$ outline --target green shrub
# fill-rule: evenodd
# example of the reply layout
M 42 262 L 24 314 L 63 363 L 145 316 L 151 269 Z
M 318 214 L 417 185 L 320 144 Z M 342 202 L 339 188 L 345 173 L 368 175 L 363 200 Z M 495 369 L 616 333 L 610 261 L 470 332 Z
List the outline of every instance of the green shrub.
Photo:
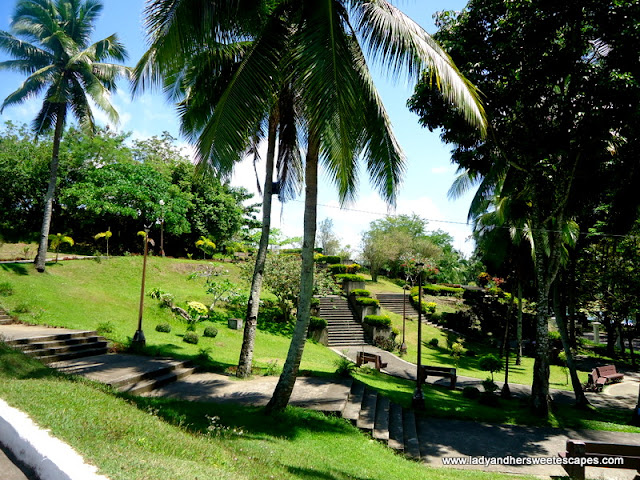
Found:
M 17 306 L 13 308 L 12 313 L 17 313 L 21 314 L 28 313 L 31 311 L 31 306 L 24 302 L 17 305 Z
M 358 305 L 367 306 L 377 306 L 379 305 L 379 301 L 377 299 L 366 297 L 356 297 L 355 300 Z
M 281 253 L 286 254 L 301 254 L 302 250 L 301 248 L 292 248 L 288 249 L 284 249 L 280 250 Z
M 166 333 L 170 333 L 172 328 L 170 324 L 168 323 L 162 323 L 157 325 L 156 325 L 155 329 L 157 332 Z
M 399 346 L 393 339 L 382 336 L 376 336 L 374 339 L 373 345 L 386 351 L 392 352 L 398 349 Z
M 336 367 L 336 373 L 341 376 L 346 377 L 350 377 L 352 372 L 355 370 L 356 366 L 352 361 L 345 357 L 340 356 L 333 362 Z
M 481 393 L 478 388 L 470 386 L 466 386 L 465 388 L 464 386 L 462 393 L 463 397 L 474 400 L 479 398 L 481 394 Z
M 199 336 L 194 332 L 193 332 L 188 331 L 183 337 L 183 341 L 186 343 L 193 344 L 198 344 L 199 340 Z
M 329 272 L 334 275 L 339 274 L 343 274 L 347 273 L 347 265 L 341 264 L 333 264 L 328 267 Z
M 485 391 L 486 392 L 491 394 L 491 393 L 495 392 L 499 388 L 492 379 L 488 378 L 482 381 L 482 385 Z
M 377 328 L 389 328 L 391 325 L 391 320 L 388 316 L 384 315 L 368 315 L 364 317 L 363 323 Z
M 392 335 L 396 337 L 400 334 L 400 330 L 398 328 L 394 327 L 392 329 Z
M 342 259 L 338 256 L 324 256 L 324 257 L 323 261 L 328 264 L 332 265 L 336 264 L 340 264 L 341 260 Z
M 218 329 L 216 327 L 212 326 L 206 326 L 204 330 L 203 335 L 204 337 L 208 337 L 212 338 L 216 337 L 218 333 Z
M 356 297 L 369 297 L 371 296 L 371 292 L 365 289 L 355 289 L 351 291 L 351 295 L 353 295 Z
M 309 326 L 309 330 L 321 330 L 327 327 L 328 323 L 325 319 L 319 317 L 313 316 L 311 316 Z
M 438 305 L 434 302 L 423 302 L 422 305 L 422 309 L 425 314 L 429 315 L 435 313 L 437 306 Z
M 356 273 L 360 271 L 362 267 L 358 264 L 356 263 L 352 263 L 354 264 L 346 265 L 347 268 L 346 273 L 356 274 Z
M 10 282 L 6 281 L 8 282 L 1 282 L 0 285 L 0 296 L 6 297 L 14 294 L 13 286 Z
M 491 373 L 491 380 L 493 383 L 493 373 L 501 371 L 503 364 L 501 359 L 492 354 L 487 354 L 480 357 L 478 361 L 478 365 L 481 370 L 488 371 Z
M 101 322 L 103 323 L 99 323 L 96 329 L 97 333 L 101 335 L 111 333 L 113 332 L 115 328 L 113 324 L 110 322 Z
M 437 338 L 433 338 L 427 343 L 434 348 L 436 348 L 438 347 L 439 341 Z
M 320 299 L 315 297 L 312 297 L 311 302 L 311 307 L 316 308 L 320 306 Z
M 342 281 L 363 282 L 366 280 L 363 276 L 355 274 L 348 274 L 344 273 L 346 274 L 339 274 L 335 275 L 335 279 L 340 282 Z
M 431 284 L 427 284 L 422 286 L 423 294 L 427 295 L 438 296 L 461 296 L 464 292 L 464 288 L 458 288 L 441 285 Z M 418 287 L 413 287 L 411 290 L 411 296 L 418 296 Z

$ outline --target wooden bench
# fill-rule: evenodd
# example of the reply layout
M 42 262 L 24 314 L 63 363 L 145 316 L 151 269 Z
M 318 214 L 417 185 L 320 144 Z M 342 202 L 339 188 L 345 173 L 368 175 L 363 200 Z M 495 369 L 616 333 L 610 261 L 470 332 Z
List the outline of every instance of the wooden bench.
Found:
M 602 442 L 575 440 L 567 440 L 566 445 L 566 451 L 558 453 L 560 457 L 569 459 L 574 458 L 582 459 L 575 464 L 562 464 L 563 467 L 572 480 L 585 480 L 585 468 L 588 466 L 603 468 L 616 468 L 638 470 L 640 469 L 640 445 L 615 444 Z M 611 458 L 616 457 L 622 458 L 622 463 L 615 462 L 615 464 L 603 463 L 605 457 Z
M 360 367 L 363 364 L 371 362 L 375 364 L 375 368 L 379 371 L 387 366 L 387 363 L 383 363 L 380 355 L 372 353 L 364 352 L 357 352 L 356 366 Z
M 601 392 L 603 388 L 606 383 L 606 378 L 600 377 L 596 369 L 594 368 L 588 377 L 587 388 L 585 389 L 592 391 Z
M 606 383 L 620 382 L 624 379 L 624 375 L 616 371 L 615 365 L 605 365 L 607 366 L 597 367 L 595 369 L 600 377 L 606 379 Z
M 422 383 L 426 383 L 427 376 L 432 376 L 447 377 L 451 379 L 450 388 L 455 390 L 457 378 L 456 368 L 446 367 L 422 366 Z

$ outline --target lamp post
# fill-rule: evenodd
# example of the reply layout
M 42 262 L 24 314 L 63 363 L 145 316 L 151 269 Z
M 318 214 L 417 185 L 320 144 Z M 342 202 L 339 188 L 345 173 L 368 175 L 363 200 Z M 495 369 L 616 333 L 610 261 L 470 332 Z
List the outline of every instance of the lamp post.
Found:
M 422 271 L 423 263 L 416 263 L 416 267 L 418 267 L 418 283 L 419 287 L 418 294 L 418 335 L 417 358 L 416 388 L 413 394 L 412 401 L 412 407 L 417 410 L 425 410 L 423 391 L 422 390 L 422 368 L 421 361 L 422 329 Z
M 144 246 L 143 263 L 141 287 L 138 321 L 137 329 L 132 340 L 132 347 L 134 350 L 138 350 L 142 348 L 146 345 L 146 341 L 144 333 L 142 329 L 142 325 L 144 302 L 145 286 L 146 272 L 148 249 L 148 244 L 149 240 L 148 235 L 151 226 L 144 225 Z
M 406 284 L 403 288 L 403 324 L 402 339 L 402 343 L 400 349 L 400 353 L 404 354 L 405 352 L 406 354 L 407 349 L 405 341 L 406 321 L 406 294 L 407 286 Z
M 163 208 L 165 204 L 164 200 L 160 199 L 158 203 L 161 207 L 161 209 L 162 217 L 158 219 L 161 228 L 160 245 L 160 250 L 162 257 L 165 257 L 164 244 L 164 234 L 163 236 L 164 224 L 165 220 L 164 219 L 164 208 Z

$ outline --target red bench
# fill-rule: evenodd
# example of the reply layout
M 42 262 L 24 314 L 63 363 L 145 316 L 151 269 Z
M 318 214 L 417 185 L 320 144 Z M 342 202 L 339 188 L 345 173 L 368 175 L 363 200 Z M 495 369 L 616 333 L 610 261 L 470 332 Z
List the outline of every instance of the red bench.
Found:
M 640 445 L 635 445 L 617 444 L 591 441 L 571 440 L 567 440 L 566 445 L 566 451 L 558 453 L 560 457 L 568 459 L 582 459 L 580 460 L 572 460 L 575 464 L 563 464 L 563 467 L 572 480 L 585 480 L 585 470 L 586 466 L 592 466 L 602 468 L 613 468 L 630 469 L 640 471 Z M 611 458 L 616 456 L 616 464 L 603 463 L 605 457 Z M 621 462 L 617 461 L 621 458 Z
M 624 376 L 623 374 L 617 372 L 615 365 L 608 365 L 600 367 L 596 367 L 596 370 L 599 376 L 606 379 L 606 383 L 619 382 L 623 380 Z
M 372 353 L 364 352 L 357 352 L 356 366 L 359 367 L 363 364 L 371 362 L 374 363 L 376 369 L 379 371 L 387 366 L 387 363 L 383 363 L 380 355 Z

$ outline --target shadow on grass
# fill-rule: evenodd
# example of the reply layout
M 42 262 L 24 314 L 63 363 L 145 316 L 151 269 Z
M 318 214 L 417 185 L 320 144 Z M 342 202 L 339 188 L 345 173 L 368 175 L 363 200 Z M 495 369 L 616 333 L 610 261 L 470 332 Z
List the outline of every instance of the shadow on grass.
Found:
M 223 437 L 229 440 L 236 438 L 257 438 L 268 441 L 277 438 L 293 439 L 303 432 L 323 433 L 328 435 L 353 432 L 354 428 L 342 419 L 326 416 L 318 412 L 292 407 L 282 412 L 267 414 L 263 408 L 234 404 L 222 404 L 161 398 L 139 397 L 130 397 L 122 395 L 141 410 L 151 413 L 170 423 L 181 427 L 191 432 Z M 241 436 L 233 432 L 243 431 Z
M 30 357 L 3 344 L 0 344 L 0 372 L 6 377 L 23 380 L 30 379 L 40 379 L 61 377 L 62 374 L 46 366 L 39 361 Z
M 190 360 L 204 370 L 212 372 L 221 373 L 231 366 L 236 366 L 231 364 L 214 360 L 210 358 L 205 349 L 201 349 L 201 353 L 197 354 L 188 354 L 183 352 L 184 348 L 179 345 L 167 343 L 167 344 L 154 345 L 145 347 L 141 353 L 145 355 L 156 357 L 170 357 L 182 360 Z
M 304 468 L 300 467 L 286 466 L 287 470 L 292 474 L 300 478 L 310 479 L 325 480 L 366 480 L 367 477 L 354 476 L 350 473 L 340 472 L 330 468 L 328 468 L 329 472 L 323 472 L 316 469 Z
M 27 269 L 24 264 L 12 263 L 8 263 L 10 264 L 0 264 L 0 268 L 5 271 L 15 273 L 13 274 L 24 276 L 28 275 L 28 273 Z

